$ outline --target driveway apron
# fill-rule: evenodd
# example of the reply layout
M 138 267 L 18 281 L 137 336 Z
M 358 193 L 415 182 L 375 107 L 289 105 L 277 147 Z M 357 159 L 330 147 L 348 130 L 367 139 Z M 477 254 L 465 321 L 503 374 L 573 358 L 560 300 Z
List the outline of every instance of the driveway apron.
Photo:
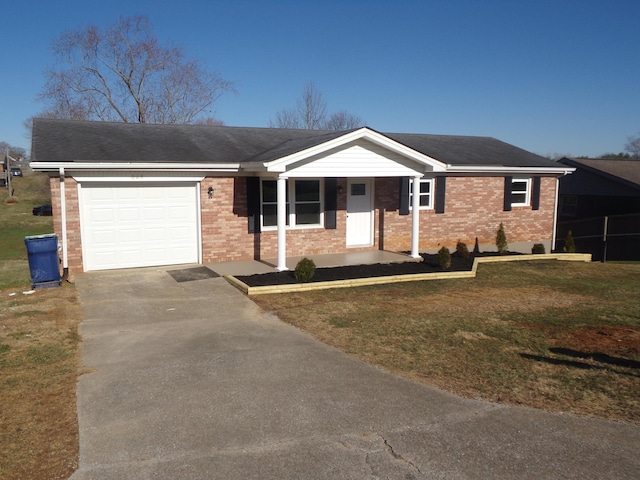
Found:
M 166 272 L 172 268 L 151 268 L 109 272 L 95 272 L 78 275 L 77 282 L 86 319 L 81 326 L 84 373 L 78 382 L 78 413 L 80 432 L 80 467 L 71 479 L 527 479 L 566 479 L 639 478 L 640 426 L 557 414 L 461 398 L 393 375 L 356 360 L 265 313 L 221 277 L 178 282 Z

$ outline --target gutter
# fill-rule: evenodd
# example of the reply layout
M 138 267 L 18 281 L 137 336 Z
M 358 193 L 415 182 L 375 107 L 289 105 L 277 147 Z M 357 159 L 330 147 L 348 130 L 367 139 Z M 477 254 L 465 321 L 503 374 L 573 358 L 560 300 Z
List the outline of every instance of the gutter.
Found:
M 31 162 L 30 167 L 36 171 L 59 171 L 64 168 L 68 171 L 112 171 L 116 170 L 121 171 L 148 171 L 155 172 L 178 171 L 207 172 L 238 172 L 241 164 L 237 163 L 232 164 L 226 163 L 207 164 L 199 163 L 158 163 L 136 162 L 110 162 L 106 163 L 98 162 L 51 162 L 41 161 L 39 162 Z
M 577 169 L 569 167 L 560 168 L 550 167 L 516 167 L 494 166 L 466 166 L 454 165 L 448 164 L 445 172 L 456 173 L 467 173 L 471 174 L 488 173 L 503 174 L 507 173 L 511 174 L 536 175 L 543 174 L 566 175 L 574 172 Z

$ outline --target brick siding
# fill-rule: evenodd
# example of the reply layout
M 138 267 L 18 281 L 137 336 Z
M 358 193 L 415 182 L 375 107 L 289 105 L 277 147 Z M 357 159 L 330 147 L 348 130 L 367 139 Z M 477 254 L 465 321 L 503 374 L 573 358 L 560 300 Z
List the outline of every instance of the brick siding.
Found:
M 503 222 L 509 243 L 549 241 L 552 237 L 555 191 L 555 178 L 545 177 L 541 179 L 540 209 L 535 211 L 530 207 L 513 207 L 513 211 L 503 211 L 504 177 L 448 177 L 444 214 L 435 214 L 434 210 L 420 210 L 420 251 L 445 246 L 453 250 L 458 239 L 472 248 L 477 237 L 480 244 L 494 245 L 499 223 Z M 277 231 L 267 231 L 257 234 L 248 233 L 246 179 L 241 177 L 207 177 L 201 182 L 200 195 L 202 250 L 203 263 L 228 261 L 277 258 Z M 394 251 L 408 251 L 411 247 L 411 215 L 399 215 L 400 181 L 396 178 L 376 178 L 374 189 L 374 245 L 366 248 L 346 249 L 346 179 L 342 178 L 338 180 L 337 228 L 330 230 L 322 228 L 296 229 L 287 230 L 286 240 L 287 256 L 308 255 L 374 249 L 384 249 Z M 70 270 L 78 272 L 83 270 L 77 183 L 73 178 L 66 178 L 68 258 Z M 54 231 L 61 237 L 59 178 L 50 178 L 54 216 Z M 208 187 L 214 188 L 213 198 L 209 198 Z

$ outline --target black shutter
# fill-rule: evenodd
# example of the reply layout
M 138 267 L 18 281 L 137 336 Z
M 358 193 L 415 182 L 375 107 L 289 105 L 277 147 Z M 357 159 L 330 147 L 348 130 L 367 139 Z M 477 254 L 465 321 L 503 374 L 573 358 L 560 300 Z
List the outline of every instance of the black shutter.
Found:
M 248 224 L 248 233 L 260 233 L 261 229 L 260 222 L 260 177 L 246 177 L 247 187 L 247 202 Z
M 435 214 L 445 214 L 445 206 L 446 184 L 446 177 L 442 176 L 437 176 L 435 179 Z
M 532 210 L 539 210 L 540 206 L 540 201 L 541 181 L 541 177 L 537 176 L 533 177 L 532 200 Z
M 337 229 L 337 178 L 325 178 L 324 185 L 324 194 L 325 216 L 325 229 Z
M 513 176 L 504 176 L 504 211 L 512 211 L 512 205 L 511 207 L 512 200 L 511 198 L 512 194 L 512 190 Z
M 409 177 L 400 177 L 400 200 L 399 215 L 409 215 Z

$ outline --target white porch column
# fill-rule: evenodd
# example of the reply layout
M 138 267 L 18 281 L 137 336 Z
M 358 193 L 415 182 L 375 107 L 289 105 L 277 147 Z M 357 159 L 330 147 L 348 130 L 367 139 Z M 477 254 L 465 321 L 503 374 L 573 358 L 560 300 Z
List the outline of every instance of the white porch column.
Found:
M 286 183 L 287 177 L 278 177 L 277 182 L 277 262 L 276 270 L 283 271 L 287 270 L 286 259 Z
M 419 258 L 419 210 L 420 202 L 420 177 L 416 176 L 412 180 L 412 226 L 411 249 L 411 258 Z

